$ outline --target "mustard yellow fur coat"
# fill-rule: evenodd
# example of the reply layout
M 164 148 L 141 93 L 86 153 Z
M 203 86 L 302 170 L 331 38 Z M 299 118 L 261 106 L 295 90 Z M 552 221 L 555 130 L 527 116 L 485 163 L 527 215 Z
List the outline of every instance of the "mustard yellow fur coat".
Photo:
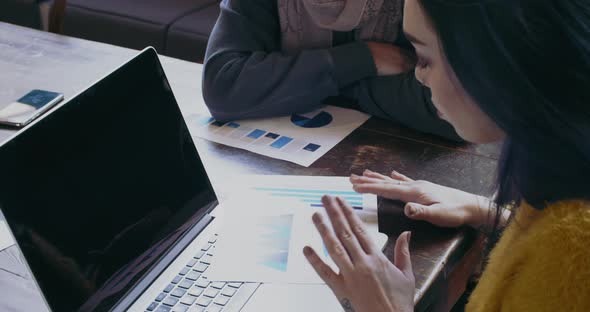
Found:
M 515 217 L 505 230 L 500 240 L 490 254 L 489 261 L 476 288 L 470 298 L 466 308 L 468 312 L 491 311 L 590 311 L 590 202 L 572 200 L 553 204 L 540 211 L 525 204 L 520 207 Z

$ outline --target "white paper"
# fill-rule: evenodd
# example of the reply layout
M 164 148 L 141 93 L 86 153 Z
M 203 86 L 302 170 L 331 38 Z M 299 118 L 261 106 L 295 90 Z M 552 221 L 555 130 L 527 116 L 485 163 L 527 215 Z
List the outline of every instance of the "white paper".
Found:
M 4 220 L 0 220 L 0 251 L 1 251 L 15 244 L 14 238 L 13 237 L 9 230 L 8 226 Z
M 355 210 L 360 217 L 365 221 L 376 221 L 377 217 L 377 196 L 373 194 L 363 194 L 355 192 L 348 177 L 326 176 L 306 176 L 284 175 L 240 175 L 235 177 L 230 188 L 235 192 L 247 191 L 256 193 L 260 196 L 268 196 L 272 198 L 293 200 L 304 204 L 312 208 L 322 208 L 321 197 L 325 195 L 339 196 L 345 199 Z
M 304 114 L 295 114 L 285 117 L 246 120 L 224 123 L 215 121 L 210 115 L 194 113 L 185 118 L 192 135 L 226 145 L 243 149 L 267 156 L 292 162 L 304 166 L 308 166 L 325 154 L 353 131 L 364 123 L 371 116 L 358 111 L 332 106 L 325 106 L 324 108 Z
M 216 214 L 220 223 L 219 238 L 216 246 L 215 259 L 207 271 L 208 279 L 214 281 L 231 281 L 298 284 L 324 284 L 310 265 L 302 252 L 304 246 L 311 246 L 321 258 L 337 272 L 337 268 L 331 259 L 311 219 L 313 212 L 321 212 L 328 225 L 330 225 L 324 209 L 312 208 L 307 204 L 291 198 L 275 198 L 254 192 L 242 192 L 237 194 L 222 204 L 224 213 Z M 378 232 L 378 226 L 376 222 L 365 222 L 368 232 L 376 244 L 380 247 L 384 246 L 387 240 L 387 235 Z
M 215 254 L 215 259 L 207 271 L 207 278 L 212 281 L 227 281 L 321 284 L 324 283 L 317 275 L 302 253 L 303 246 L 311 246 L 327 262 L 331 263 L 320 237 L 311 220 L 311 215 L 315 210 L 294 201 L 278 200 L 254 196 L 250 196 L 242 195 L 243 201 L 251 203 L 238 208 L 235 204 L 226 207 L 228 214 L 222 219 Z

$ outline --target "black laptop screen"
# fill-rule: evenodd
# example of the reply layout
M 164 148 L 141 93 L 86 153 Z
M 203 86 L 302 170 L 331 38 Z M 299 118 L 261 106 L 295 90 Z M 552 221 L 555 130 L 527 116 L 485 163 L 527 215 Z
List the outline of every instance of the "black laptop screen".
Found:
M 152 49 L 147 51 L 31 127 L 0 148 L 0 204 L 13 233 L 47 300 L 54 311 L 108 310 L 175 241 L 200 218 L 207 205 L 216 200 L 202 164 L 156 56 Z

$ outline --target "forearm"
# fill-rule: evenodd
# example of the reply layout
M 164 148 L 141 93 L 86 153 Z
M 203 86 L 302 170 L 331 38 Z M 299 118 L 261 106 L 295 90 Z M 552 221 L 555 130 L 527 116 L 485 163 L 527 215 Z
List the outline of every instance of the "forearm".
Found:
M 399 75 L 379 77 L 363 80 L 349 92 L 358 102 L 361 109 L 375 116 L 396 121 L 410 127 L 420 131 L 437 135 L 455 141 L 462 142 L 462 140 L 456 133 L 451 125 L 447 122 L 439 118 L 433 105 L 430 99 L 430 94 L 429 90 L 416 81 L 413 71 Z
M 221 13 L 212 33 L 207 50 L 203 75 L 203 95 L 206 103 L 215 118 L 226 120 L 259 117 L 267 117 L 307 111 L 318 107 L 324 98 L 338 94 L 340 88 L 364 78 L 374 76 L 376 71 L 369 51 L 365 43 L 358 42 L 331 48 L 307 50 L 291 54 L 281 52 L 280 27 L 276 10 L 276 0 L 256 0 L 246 3 L 242 0 L 225 0 L 221 5 Z
M 238 52 L 228 52 L 217 55 L 210 59 L 205 67 L 203 83 L 203 96 L 213 116 L 218 119 L 224 120 L 275 116 L 298 112 L 308 111 L 319 106 L 323 98 L 337 94 L 338 90 L 337 84 L 331 74 L 332 66 L 328 52 L 324 50 L 312 50 L 289 56 L 276 52 L 269 52 L 259 51 L 242 53 Z
M 493 200 L 483 196 L 473 195 L 474 199 L 467 209 L 467 219 L 465 223 L 470 226 L 477 229 L 491 229 L 495 227 L 502 227 L 506 225 L 511 214 L 511 210 L 501 207 L 499 212 Z
M 203 83 L 203 95 L 214 117 L 221 119 L 236 119 L 275 116 L 312 110 L 321 104 L 324 99 L 338 94 L 341 87 L 373 75 L 375 70 L 367 48 L 362 42 L 327 49 L 305 50 L 294 55 L 286 55 L 280 52 L 255 51 L 251 52 L 225 52 L 212 55 L 206 62 Z M 351 56 L 356 60 L 351 62 L 347 57 Z

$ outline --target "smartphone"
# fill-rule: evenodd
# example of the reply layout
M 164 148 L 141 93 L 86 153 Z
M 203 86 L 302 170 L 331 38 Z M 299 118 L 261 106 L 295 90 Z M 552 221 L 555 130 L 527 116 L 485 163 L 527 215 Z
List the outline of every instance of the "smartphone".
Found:
M 25 126 L 53 106 L 63 100 L 63 94 L 59 93 L 41 90 L 33 90 L 28 93 L 16 101 L 1 109 L 0 110 L 0 124 L 16 127 L 23 127 Z

